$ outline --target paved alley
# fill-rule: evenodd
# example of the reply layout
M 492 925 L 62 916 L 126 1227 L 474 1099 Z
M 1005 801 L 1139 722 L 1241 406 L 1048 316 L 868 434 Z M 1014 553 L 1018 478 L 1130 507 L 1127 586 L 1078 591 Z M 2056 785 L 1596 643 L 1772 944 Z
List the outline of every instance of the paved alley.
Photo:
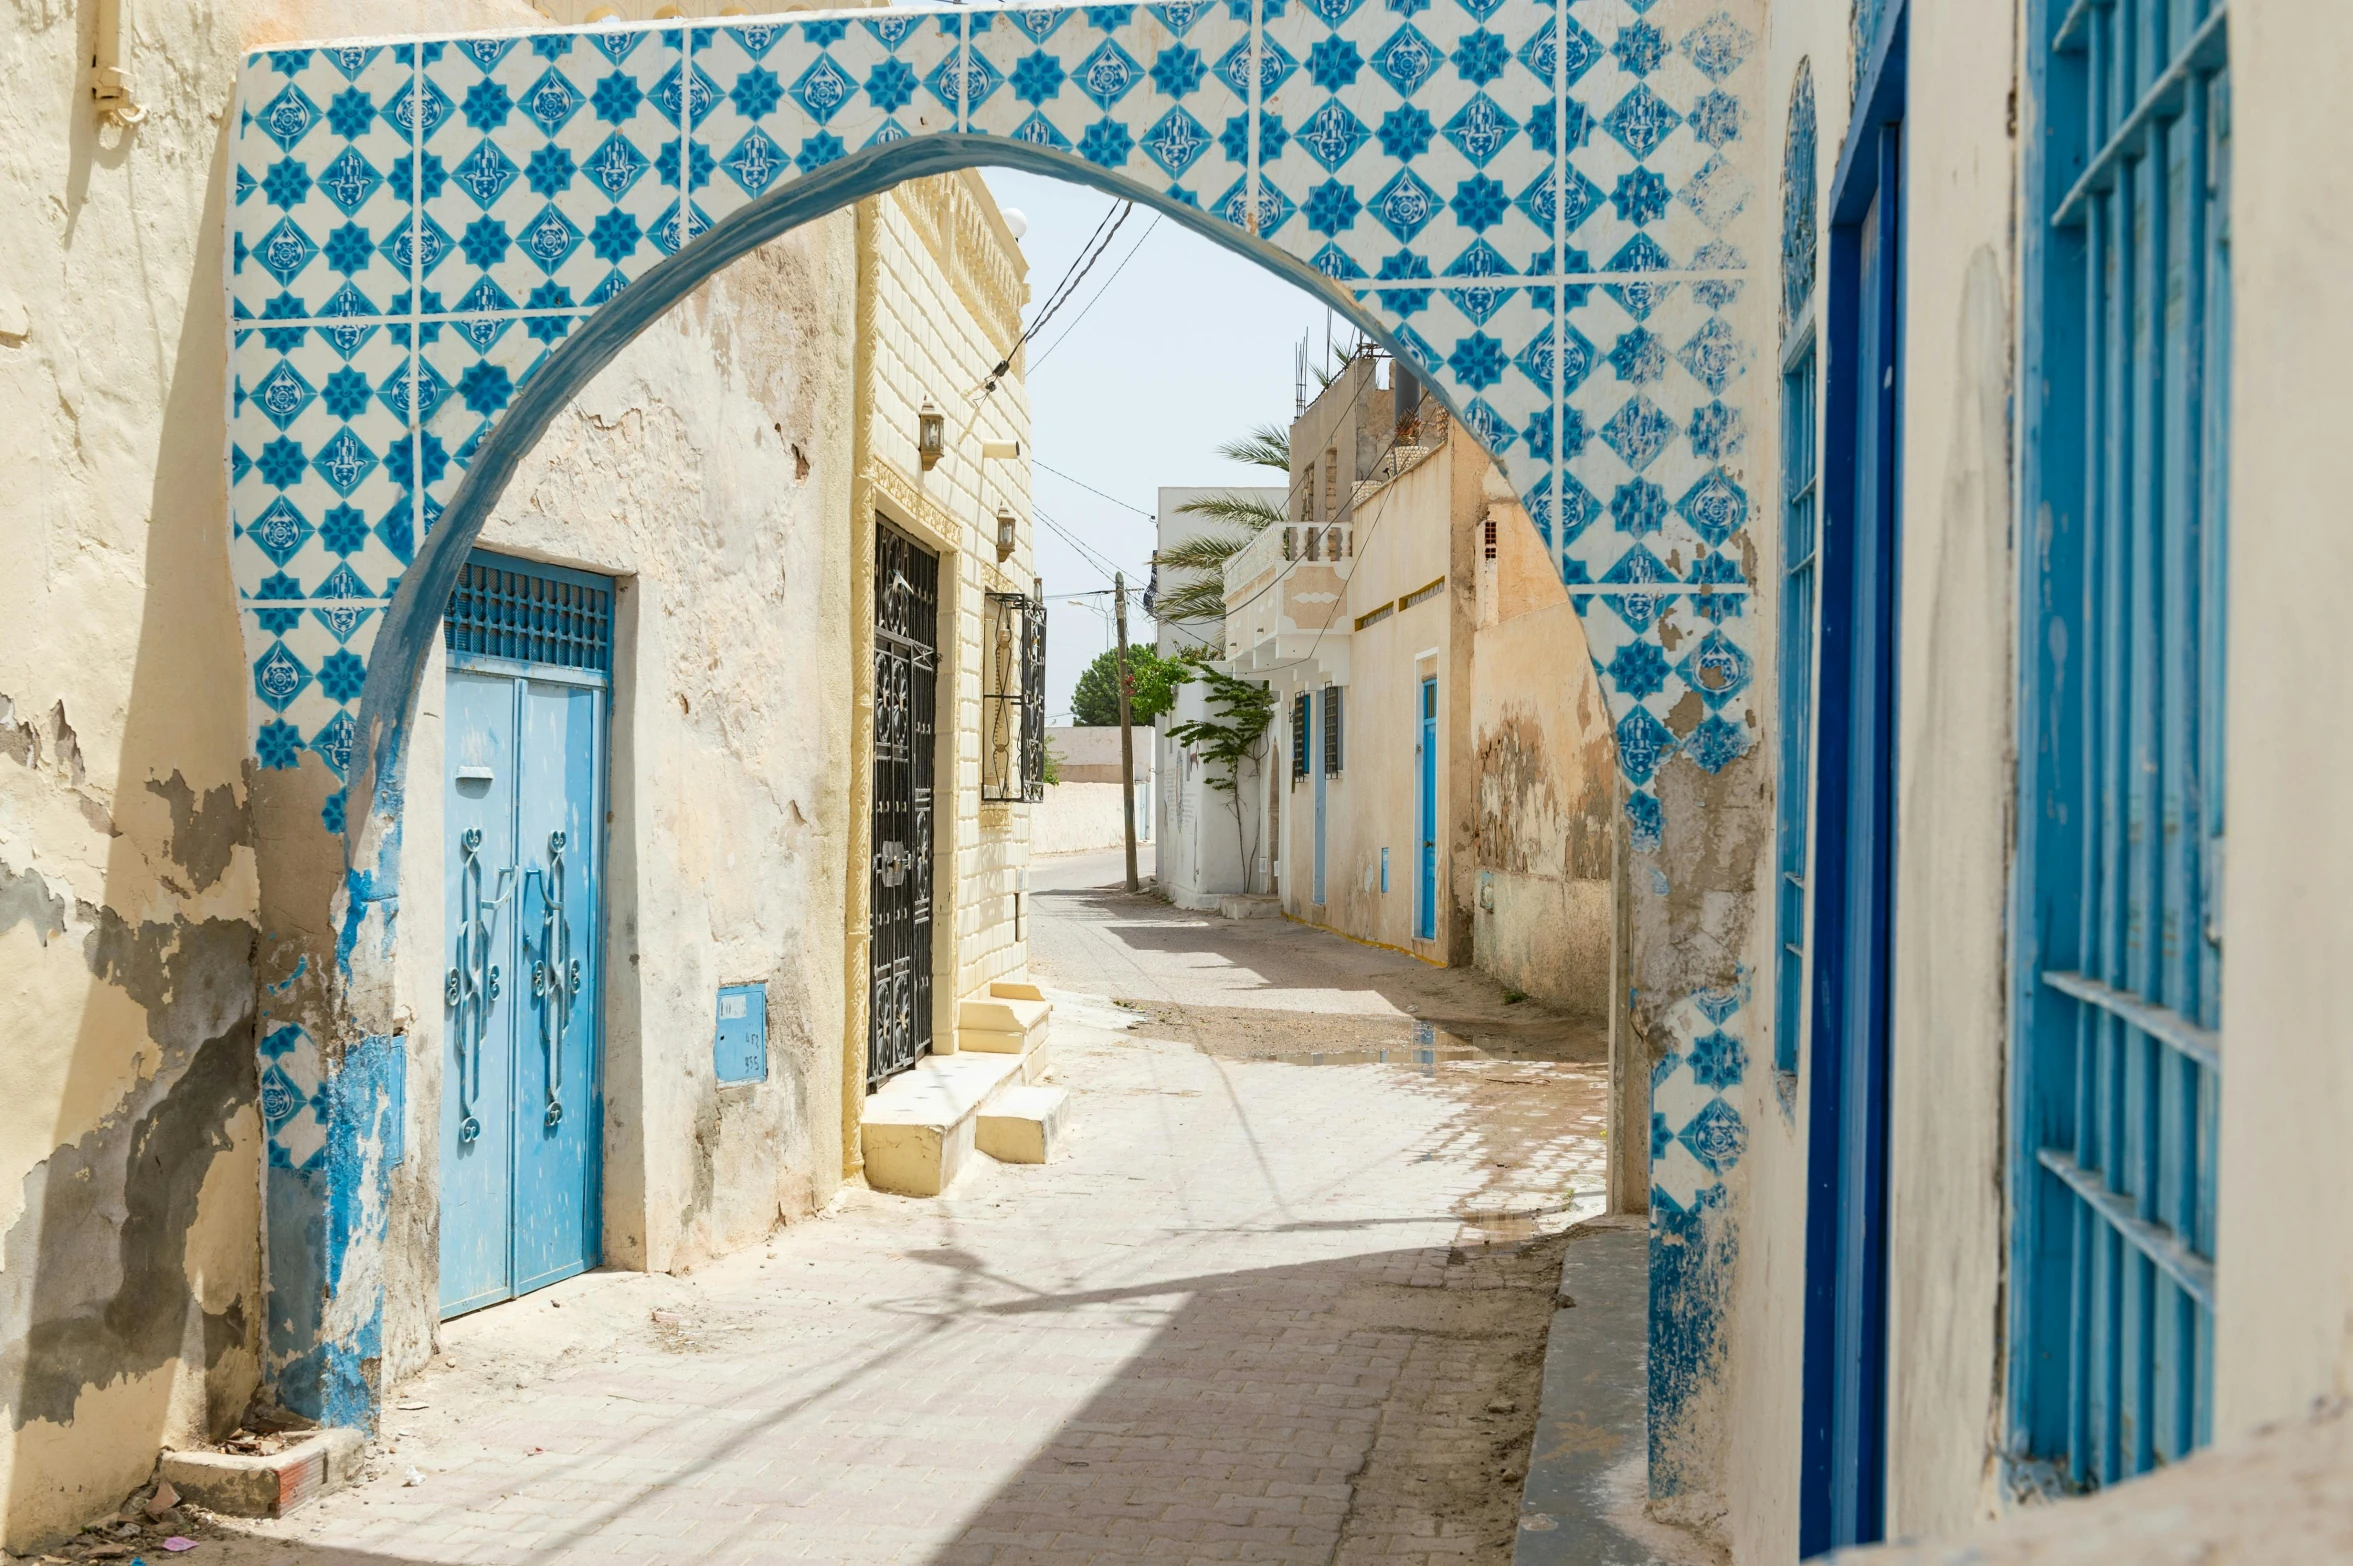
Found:
M 368 1480 L 279 1522 L 206 1537 L 194 1566 L 331 1561 L 1074 1562 L 1113 1560 L 1508 1561 L 1563 1228 L 1600 1204 L 1604 1072 L 1599 1034 L 1507 1001 L 1489 981 L 1280 921 L 1227 922 L 1121 893 L 1113 854 L 1040 862 L 1032 881 L 1033 972 L 1056 994 L 1053 1066 L 1075 1101 L 1070 1153 L 1046 1167 L 978 1164 L 939 1200 L 852 1193 L 827 1214 L 687 1276 L 596 1273 L 447 1324 L 434 1368 L 395 1391 Z

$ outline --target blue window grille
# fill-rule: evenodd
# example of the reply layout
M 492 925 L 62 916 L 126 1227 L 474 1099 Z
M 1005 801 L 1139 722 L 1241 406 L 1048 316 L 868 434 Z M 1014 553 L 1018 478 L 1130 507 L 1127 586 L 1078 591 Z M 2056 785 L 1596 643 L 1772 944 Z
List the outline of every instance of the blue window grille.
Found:
M 454 654 L 496 658 L 611 674 L 612 592 L 611 579 L 475 550 L 462 567 L 443 622 L 445 647 Z
M 2011 1444 L 2014 1483 L 2081 1489 L 2116 1481 L 2185 1455 L 2211 1438 L 2223 815 L 2223 607 L 2229 334 L 2229 100 L 2223 0 L 2044 0 L 2032 64 L 2045 114 L 2028 166 L 2030 281 L 2024 420 L 2032 533 L 2024 555 L 2016 1029 Z
M 1816 611 L 1818 520 L 1817 376 L 1812 301 L 1817 249 L 1817 131 L 1811 67 L 1801 60 L 1791 102 L 1784 168 L 1782 452 L 1783 507 L 1780 624 L 1780 716 L 1776 1022 L 1774 1061 L 1779 1072 L 1796 1072 L 1806 979 L 1807 897 L 1812 810 L 1813 686 L 1818 630 Z

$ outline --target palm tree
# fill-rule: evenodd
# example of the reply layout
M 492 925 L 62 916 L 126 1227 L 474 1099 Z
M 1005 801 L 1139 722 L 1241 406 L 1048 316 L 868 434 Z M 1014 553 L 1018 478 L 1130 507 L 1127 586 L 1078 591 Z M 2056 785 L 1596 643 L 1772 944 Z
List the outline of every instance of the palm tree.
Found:
M 1159 589 L 1154 606 L 1157 619 L 1175 622 L 1219 620 L 1224 612 L 1223 566 L 1269 525 L 1286 519 L 1284 507 L 1257 498 L 1228 492 L 1203 497 L 1179 507 L 1180 511 L 1216 522 L 1221 526 L 1154 554 L 1154 566 L 1187 573 L 1186 579 Z M 1219 453 L 1231 461 L 1280 470 L 1287 478 L 1291 467 L 1287 428 L 1267 422 L 1220 446 Z

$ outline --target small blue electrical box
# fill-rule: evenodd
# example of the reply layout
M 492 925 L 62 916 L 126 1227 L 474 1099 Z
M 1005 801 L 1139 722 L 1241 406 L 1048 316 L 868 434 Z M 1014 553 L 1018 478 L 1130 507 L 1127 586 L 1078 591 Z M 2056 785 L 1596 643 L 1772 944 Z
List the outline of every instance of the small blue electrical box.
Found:
M 723 1085 L 765 1081 L 768 1077 L 765 984 L 723 986 L 718 993 L 714 1056 L 717 1081 Z

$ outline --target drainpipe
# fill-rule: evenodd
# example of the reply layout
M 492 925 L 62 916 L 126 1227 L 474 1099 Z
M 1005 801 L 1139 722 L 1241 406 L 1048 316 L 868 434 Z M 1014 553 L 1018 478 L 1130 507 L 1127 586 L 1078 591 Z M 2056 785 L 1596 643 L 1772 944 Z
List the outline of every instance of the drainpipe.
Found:
M 122 65 L 121 28 L 122 0 L 97 0 L 91 86 L 95 108 L 100 119 L 124 127 L 134 126 L 146 118 L 147 109 L 134 101 L 128 76 Z

